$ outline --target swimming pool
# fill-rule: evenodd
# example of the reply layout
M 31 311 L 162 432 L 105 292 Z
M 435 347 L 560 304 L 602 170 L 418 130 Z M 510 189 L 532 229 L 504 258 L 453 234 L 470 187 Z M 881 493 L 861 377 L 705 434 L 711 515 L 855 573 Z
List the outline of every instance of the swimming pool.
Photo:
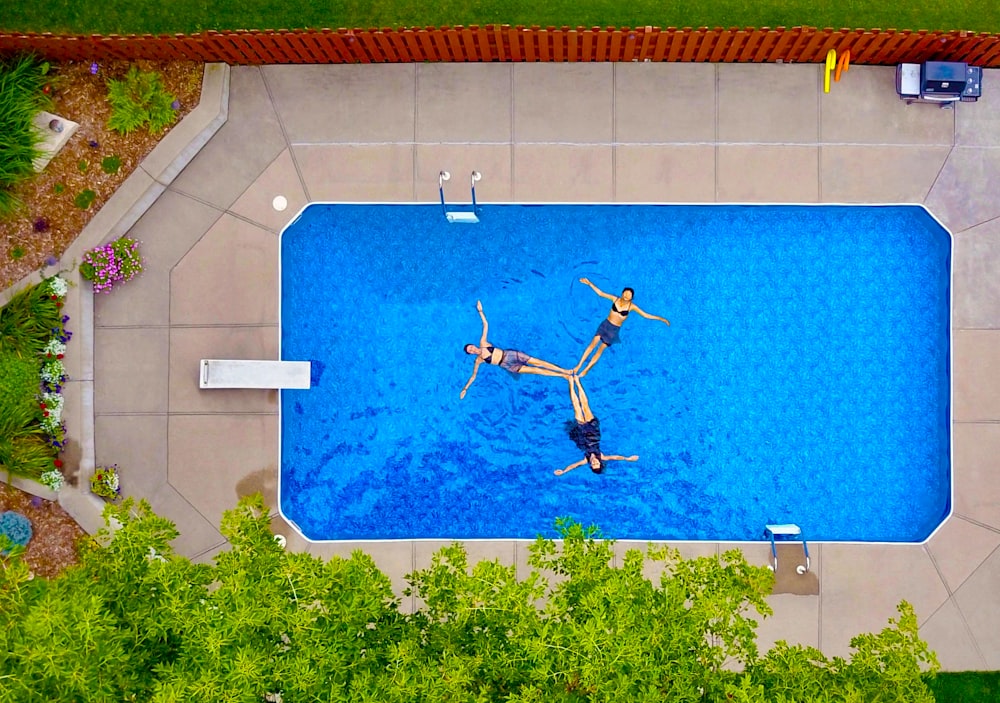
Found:
M 556 516 L 571 516 L 621 540 L 758 540 L 766 523 L 798 523 L 809 540 L 915 542 L 925 540 L 950 511 L 950 235 L 920 206 L 828 206 L 492 205 L 481 207 L 479 225 L 448 224 L 438 205 L 313 204 L 281 233 L 281 357 L 313 361 L 313 389 L 281 392 L 280 511 L 310 539 L 508 539 L 552 535 Z M 633 314 L 622 327 L 622 344 L 611 347 L 582 382 L 602 423 L 604 453 L 639 454 L 639 462 L 612 462 L 601 476 L 581 468 L 558 478 L 552 472 L 582 457 L 563 428 L 573 416 L 567 384 L 563 379 L 518 375 L 484 365 L 463 401 L 458 396 L 474 365 L 462 345 L 478 342 L 482 326 L 474 305 L 480 299 L 490 323 L 489 342 L 572 368 L 610 306 L 577 280 L 583 276 L 614 295 L 631 285 L 639 307 L 670 319 L 671 327 Z

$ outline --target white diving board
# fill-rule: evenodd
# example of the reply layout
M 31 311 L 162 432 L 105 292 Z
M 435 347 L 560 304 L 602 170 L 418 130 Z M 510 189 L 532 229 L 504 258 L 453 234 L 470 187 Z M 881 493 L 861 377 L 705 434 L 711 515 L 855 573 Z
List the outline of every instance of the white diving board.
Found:
M 307 361 L 237 360 L 201 359 L 200 364 L 199 384 L 201 389 L 309 389 L 311 385 L 311 362 Z

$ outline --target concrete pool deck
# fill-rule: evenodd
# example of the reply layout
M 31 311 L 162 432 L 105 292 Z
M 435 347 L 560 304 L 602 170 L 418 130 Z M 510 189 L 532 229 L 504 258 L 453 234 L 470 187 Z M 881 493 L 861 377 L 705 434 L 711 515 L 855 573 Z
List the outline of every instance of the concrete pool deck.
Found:
M 273 506 L 278 468 L 277 392 L 254 390 L 198 390 L 199 358 L 278 358 L 277 233 L 307 201 L 435 201 L 438 170 L 451 171 L 448 196 L 464 203 L 471 170 L 484 173 L 476 191 L 481 201 L 924 203 L 955 234 L 953 308 L 954 514 L 927 544 L 918 546 L 818 544 L 811 549 L 819 596 L 774 595 L 775 615 L 760 626 L 761 648 L 779 639 L 817 647 L 829 655 L 846 655 L 852 635 L 882 629 L 903 597 L 915 605 L 923 634 L 947 669 L 1000 669 L 1000 310 L 1000 201 L 994 194 L 1000 174 L 1000 71 L 987 71 L 981 102 L 943 111 L 932 105 L 905 106 L 894 94 L 892 67 L 854 67 L 824 95 L 820 65 L 636 64 L 435 64 L 233 67 L 227 121 L 130 230 L 142 242 L 148 270 L 123 290 L 94 300 L 94 440 L 97 463 L 122 465 L 124 492 L 149 499 L 155 510 L 179 526 L 178 552 L 201 561 L 226 547 L 218 528 L 221 514 L 241 496 L 260 490 Z M 405 574 L 428 563 L 438 541 L 309 545 L 275 517 L 275 529 L 288 536 L 290 547 L 329 557 L 362 547 L 400 587 Z M 526 565 L 526 544 L 504 541 L 467 543 L 470 556 Z M 679 544 L 687 556 L 713 554 L 734 544 Z M 766 545 L 740 545 L 752 563 L 767 564 Z M 270 205 L 275 195 L 287 197 L 288 209 L 278 213 Z

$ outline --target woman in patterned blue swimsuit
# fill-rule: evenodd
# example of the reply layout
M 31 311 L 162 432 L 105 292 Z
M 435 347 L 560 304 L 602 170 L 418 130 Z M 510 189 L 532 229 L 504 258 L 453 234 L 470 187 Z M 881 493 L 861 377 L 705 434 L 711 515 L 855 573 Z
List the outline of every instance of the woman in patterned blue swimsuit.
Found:
M 460 394 L 460 398 L 464 398 L 468 389 L 476 378 L 480 364 L 485 363 L 498 366 L 514 374 L 524 373 L 548 376 L 568 377 L 571 373 L 566 369 L 555 365 L 551 363 L 531 356 L 521 351 L 509 349 L 505 350 L 489 344 L 487 339 L 488 323 L 482 308 L 481 302 L 477 300 L 477 308 L 483 323 L 482 335 L 478 346 L 473 344 L 467 344 L 464 349 L 467 354 L 475 355 L 474 369 L 470 378 Z
M 634 290 L 626 286 L 619 297 L 603 292 L 587 278 L 580 278 L 580 282 L 586 284 L 599 296 L 612 301 L 612 306 L 607 318 L 602 321 L 593 338 L 581 357 L 579 362 L 572 372 L 577 373 L 589 355 L 598 347 L 588 365 L 579 374 L 580 378 L 585 376 L 609 346 L 618 343 L 621 326 L 630 312 L 634 311 L 645 318 L 660 321 L 669 326 L 670 322 L 665 318 L 647 313 L 634 304 L 633 300 Z

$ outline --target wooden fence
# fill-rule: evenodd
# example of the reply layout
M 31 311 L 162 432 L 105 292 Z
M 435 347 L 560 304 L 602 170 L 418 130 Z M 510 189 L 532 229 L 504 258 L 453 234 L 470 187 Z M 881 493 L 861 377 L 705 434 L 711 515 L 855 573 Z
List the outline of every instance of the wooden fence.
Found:
M 671 28 L 549 28 L 492 25 L 418 29 L 326 30 L 296 30 L 205 32 L 191 35 L 67 36 L 44 34 L 0 34 L 0 52 L 33 51 L 53 60 L 149 59 L 162 60 L 183 59 L 234 64 L 457 62 L 578 62 L 582 61 L 727 62 L 823 62 L 828 50 L 850 51 L 852 63 L 878 65 L 935 60 L 963 61 L 981 67 L 1000 67 L 1000 35 L 983 33 L 880 30 L 817 29 L 808 27 L 747 29 Z

